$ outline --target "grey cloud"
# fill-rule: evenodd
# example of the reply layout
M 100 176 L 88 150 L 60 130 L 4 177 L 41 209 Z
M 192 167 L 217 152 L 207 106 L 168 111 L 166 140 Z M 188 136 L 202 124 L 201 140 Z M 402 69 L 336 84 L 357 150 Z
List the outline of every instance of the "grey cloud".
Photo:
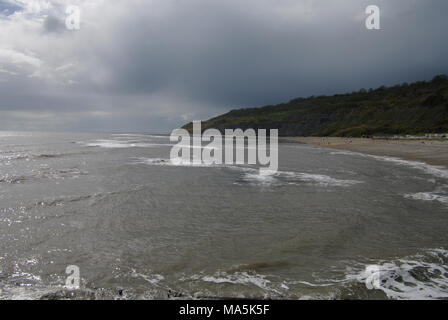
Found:
M 357 22 L 354 18 L 357 13 L 362 13 L 370 1 L 334 1 L 331 8 L 336 8 L 334 17 L 326 10 L 317 8 L 316 15 L 310 23 L 298 20 L 287 22 L 253 18 L 250 14 L 250 8 L 230 1 L 227 6 L 222 5 L 188 8 L 192 4 L 186 1 L 164 19 L 148 20 L 152 7 L 141 8 L 130 23 L 117 26 L 116 33 L 121 45 L 114 50 L 104 50 L 106 64 L 115 71 L 111 88 L 125 92 L 156 92 L 169 87 L 195 99 L 208 101 L 213 104 L 232 106 L 256 105 L 279 102 L 298 96 L 329 93 L 398 82 L 424 79 L 447 70 L 446 56 L 448 49 L 445 39 L 446 21 L 443 14 L 448 7 L 445 1 L 432 1 L 416 3 L 405 1 L 379 1 L 384 14 L 381 31 L 369 31 L 365 29 L 363 20 Z M 406 3 L 411 4 L 412 10 L 401 11 L 396 8 L 406 8 Z
M 146 2 L 130 0 L 125 2 L 113 1 L 100 10 L 92 11 L 87 7 L 83 9 L 83 28 L 78 32 L 53 32 L 63 28 L 63 18 L 49 15 L 44 22 L 45 35 L 36 35 L 28 41 L 30 50 L 38 52 L 47 71 L 36 78 L 5 75 L 9 80 L 0 87 L 2 98 L 0 109 L 9 112 L 20 110 L 19 117 L 34 113 L 50 114 L 46 127 L 61 128 L 56 119 L 65 119 L 62 114 L 70 114 L 68 126 L 73 129 L 85 130 L 94 129 L 109 130 L 166 131 L 182 124 L 186 118 L 208 118 L 237 107 L 256 106 L 284 102 L 297 97 L 351 91 L 359 89 L 432 78 L 435 74 L 448 73 L 448 45 L 446 39 L 448 2 L 441 0 L 418 1 L 414 0 L 376 1 L 381 10 L 381 31 L 369 31 L 364 27 L 365 9 L 372 2 L 364 0 L 334 1 L 251 0 L 243 1 L 229 0 L 225 1 L 189 0 L 180 2 L 171 0 Z M 18 120 L 11 117 L 7 125 L 12 128 Z M 43 36 L 48 42 L 48 47 L 38 44 Z
M 50 15 L 46 17 L 43 23 L 43 27 L 45 32 L 60 32 L 67 31 L 67 29 L 65 27 L 64 21 L 56 17 Z

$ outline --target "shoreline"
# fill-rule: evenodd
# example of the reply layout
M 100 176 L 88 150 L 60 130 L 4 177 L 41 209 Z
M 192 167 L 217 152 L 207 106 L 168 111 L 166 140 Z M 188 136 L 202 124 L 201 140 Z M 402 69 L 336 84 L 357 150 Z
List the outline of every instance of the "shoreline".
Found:
M 399 139 L 356 138 L 330 137 L 281 137 L 278 141 L 287 142 L 291 142 L 302 143 L 314 146 L 339 150 L 350 151 L 379 156 L 388 156 L 408 160 L 422 162 L 432 165 L 448 167 L 448 141 L 420 139 L 415 140 Z

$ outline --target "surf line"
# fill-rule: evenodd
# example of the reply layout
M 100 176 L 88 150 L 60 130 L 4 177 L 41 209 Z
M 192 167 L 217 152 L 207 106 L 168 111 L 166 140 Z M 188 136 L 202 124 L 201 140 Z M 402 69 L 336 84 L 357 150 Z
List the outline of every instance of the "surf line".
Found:
M 222 165 L 223 163 L 227 165 L 260 165 L 260 175 L 268 175 L 277 172 L 278 168 L 278 129 L 269 129 L 269 141 L 267 138 L 266 129 L 258 129 L 258 133 L 253 129 L 225 129 L 224 137 L 218 129 L 208 129 L 202 132 L 201 121 L 193 121 L 193 131 L 191 137 L 189 131 L 185 129 L 176 129 L 170 134 L 170 142 L 178 142 L 172 148 L 170 154 L 171 163 L 175 165 Z M 203 145 L 204 142 L 209 144 Z

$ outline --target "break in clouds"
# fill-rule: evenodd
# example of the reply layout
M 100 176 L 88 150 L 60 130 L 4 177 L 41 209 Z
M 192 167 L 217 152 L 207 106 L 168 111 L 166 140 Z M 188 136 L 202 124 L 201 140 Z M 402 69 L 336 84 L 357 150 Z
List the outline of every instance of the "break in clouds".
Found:
M 2 130 L 61 130 L 168 131 L 194 119 L 205 119 L 239 107 L 259 106 L 284 102 L 296 97 L 343 92 L 432 78 L 435 74 L 448 73 L 448 43 L 446 39 L 448 2 L 444 0 L 334 0 L 330 1 L 294 0 L 68 0 L 0 0 L 0 125 Z M 364 9 L 372 3 L 381 8 L 381 30 L 366 30 Z M 81 8 L 81 30 L 70 31 L 65 28 L 65 10 L 71 4 Z

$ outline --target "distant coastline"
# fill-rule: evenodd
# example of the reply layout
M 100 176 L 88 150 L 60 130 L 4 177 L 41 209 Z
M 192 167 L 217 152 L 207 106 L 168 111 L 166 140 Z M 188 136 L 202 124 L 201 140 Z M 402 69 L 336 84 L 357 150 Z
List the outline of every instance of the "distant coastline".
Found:
M 287 103 L 266 107 L 234 110 L 203 122 L 201 130 L 216 129 L 223 133 L 227 129 L 268 129 L 277 129 L 280 141 L 305 143 L 315 146 L 362 153 L 378 156 L 394 157 L 406 160 L 423 162 L 432 165 L 448 167 L 448 75 L 438 75 L 428 82 L 421 81 L 410 84 L 405 83 L 390 87 L 383 86 L 376 89 L 362 89 L 357 92 L 325 96 L 294 99 Z M 191 132 L 193 123 L 188 123 L 182 127 Z
M 382 86 L 376 89 L 362 89 L 356 92 L 326 96 L 303 98 L 298 98 L 282 104 L 257 108 L 253 108 L 234 110 L 204 122 L 202 126 L 203 130 L 211 128 L 223 131 L 227 129 L 278 129 L 279 137 L 298 136 L 366 137 L 379 136 L 397 136 L 435 134 L 448 134 L 448 77 L 444 75 L 435 76 L 430 82 L 421 81 L 410 84 L 405 83 L 389 87 Z M 190 131 L 193 125 L 189 123 L 182 127 Z

